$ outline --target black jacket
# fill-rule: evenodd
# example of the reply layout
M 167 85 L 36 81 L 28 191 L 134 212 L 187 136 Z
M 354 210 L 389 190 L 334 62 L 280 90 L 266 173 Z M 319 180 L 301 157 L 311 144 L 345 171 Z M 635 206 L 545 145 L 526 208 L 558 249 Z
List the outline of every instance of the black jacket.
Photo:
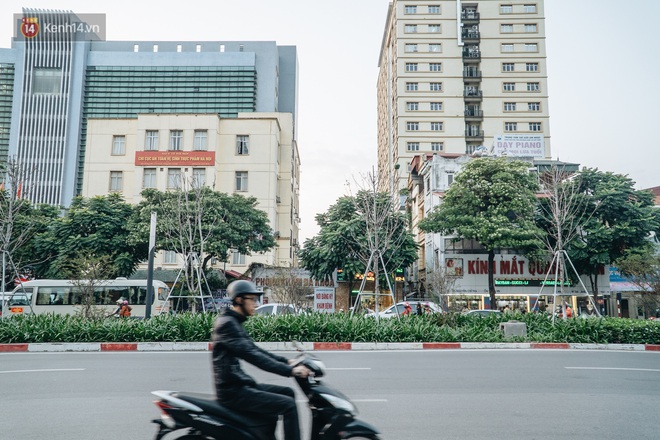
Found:
M 248 318 L 232 310 L 227 310 L 215 320 L 212 340 L 213 344 L 212 357 L 216 391 L 219 396 L 223 390 L 246 386 L 252 386 L 256 384 L 255 380 L 244 372 L 240 366 L 239 359 L 242 359 L 266 371 L 287 377 L 292 375 L 292 367 L 288 365 L 287 358 L 273 354 L 256 346 L 241 324 Z

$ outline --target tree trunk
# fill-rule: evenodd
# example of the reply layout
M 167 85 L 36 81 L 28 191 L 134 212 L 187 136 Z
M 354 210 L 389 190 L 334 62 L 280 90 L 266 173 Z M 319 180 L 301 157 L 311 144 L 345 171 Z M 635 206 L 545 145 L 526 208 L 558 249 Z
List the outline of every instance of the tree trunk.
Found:
M 496 293 L 494 281 L 494 261 L 495 255 L 494 250 L 490 249 L 488 255 L 488 285 L 490 301 L 490 308 L 497 311 Z

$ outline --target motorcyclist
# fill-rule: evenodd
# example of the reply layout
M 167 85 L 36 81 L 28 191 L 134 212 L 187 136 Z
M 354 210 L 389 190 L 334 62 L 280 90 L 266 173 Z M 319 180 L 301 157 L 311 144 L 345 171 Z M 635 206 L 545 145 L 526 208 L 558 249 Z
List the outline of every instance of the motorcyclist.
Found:
M 284 432 L 286 440 L 299 440 L 301 436 L 295 397 L 293 389 L 288 387 L 268 384 L 259 384 L 241 369 L 239 358 L 267 371 L 286 377 L 292 376 L 307 377 L 311 371 L 303 365 L 292 366 L 293 361 L 269 352 L 258 347 L 249 336 L 242 325 L 248 317 L 253 315 L 262 294 L 251 281 L 243 280 L 236 280 L 229 285 L 227 291 L 232 301 L 232 308 L 227 310 L 217 318 L 214 326 L 212 339 L 213 345 L 212 358 L 217 400 L 221 405 L 242 412 L 276 416 L 283 415 Z

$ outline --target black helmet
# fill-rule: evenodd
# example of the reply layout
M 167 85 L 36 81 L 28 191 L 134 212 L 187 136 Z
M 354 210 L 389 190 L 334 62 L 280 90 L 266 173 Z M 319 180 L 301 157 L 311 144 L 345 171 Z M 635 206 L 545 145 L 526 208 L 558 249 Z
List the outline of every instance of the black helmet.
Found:
M 263 292 L 258 290 L 256 286 L 253 282 L 246 280 L 237 280 L 232 282 L 228 285 L 227 292 L 228 295 L 231 299 L 233 301 L 238 297 L 250 294 L 262 296 Z

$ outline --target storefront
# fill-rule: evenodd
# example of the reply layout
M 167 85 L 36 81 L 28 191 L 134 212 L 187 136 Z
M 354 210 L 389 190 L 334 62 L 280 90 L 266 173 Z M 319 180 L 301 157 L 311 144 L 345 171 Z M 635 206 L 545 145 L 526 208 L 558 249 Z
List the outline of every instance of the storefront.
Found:
M 549 262 L 531 262 L 526 257 L 513 254 L 501 254 L 496 256 L 493 267 L 497 304 L 491 304 L 488 289 L 488 260 L 486 254 L 447 254 L 444 260 L 446 275 L 454 278 L 455 282 L 448 300 L 450 310 L 481 309 L 517 310 L 525 312 L 553 310 L 555 296 L 561 296 L 578 313 L 587 310 L 588 296 L 581 283 L 565 281 L 563 286 L 555 282 L 555 268 L 550 266 Z M 598 277 L 598 292 L 600 296 L 610 296 L 609 277 L 604 269 Z M 583 277 L 582 282 L 586 288 L 590 287 L 588 277 Z

